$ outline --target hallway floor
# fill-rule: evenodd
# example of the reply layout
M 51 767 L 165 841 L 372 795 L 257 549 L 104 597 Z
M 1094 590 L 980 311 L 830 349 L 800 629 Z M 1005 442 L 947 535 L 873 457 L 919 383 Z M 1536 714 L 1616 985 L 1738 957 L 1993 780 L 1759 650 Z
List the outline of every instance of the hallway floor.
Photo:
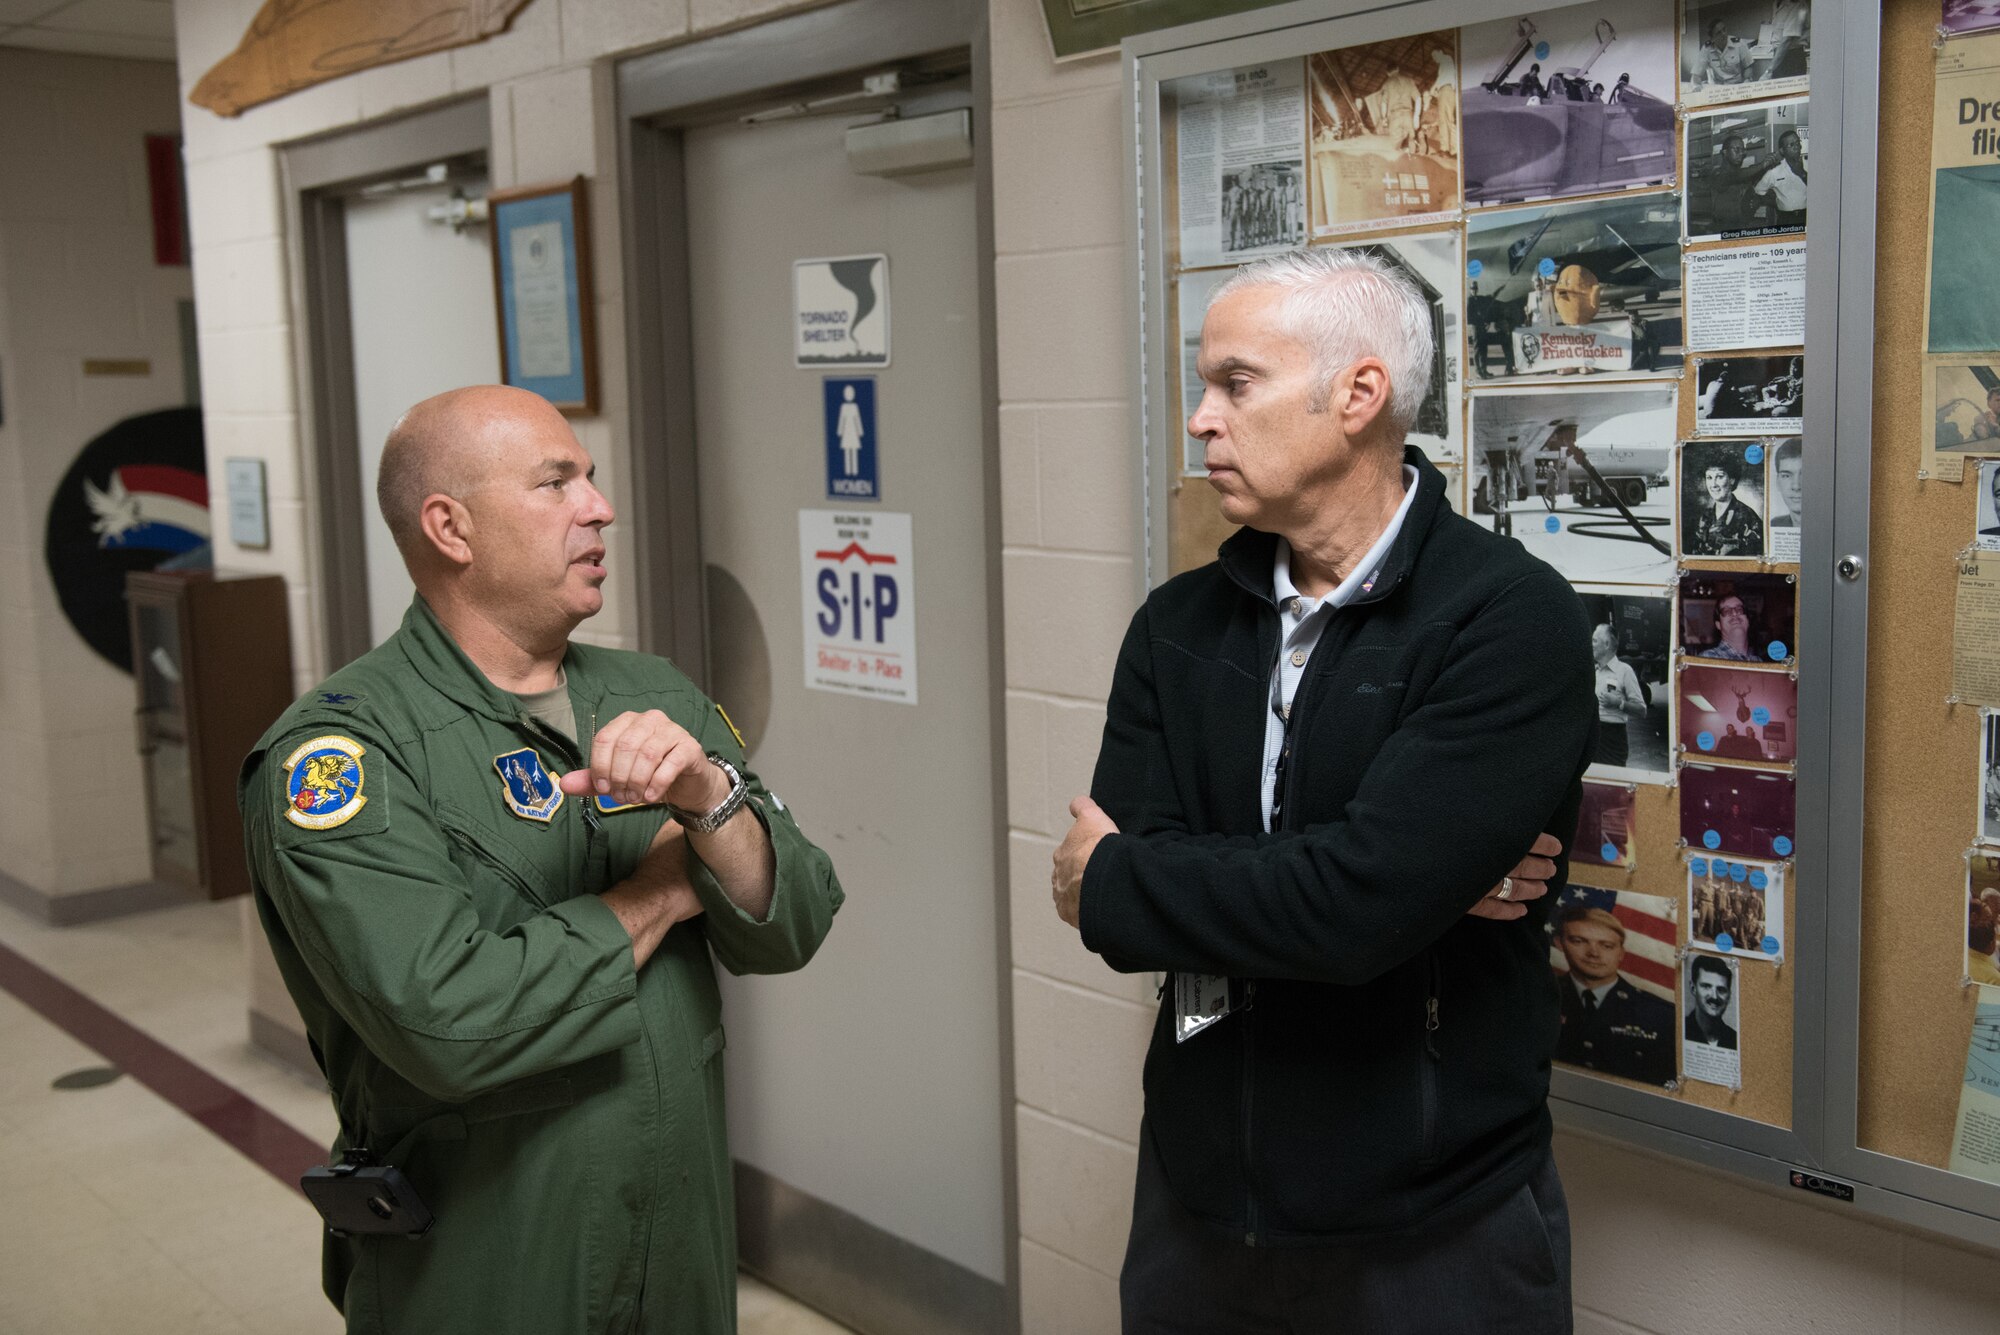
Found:
M 5 1212 L 0 1214 L 0 1331 L 8 1335 L 84 1335 L 142 1329 L 150 1335 L 310 1335 L 341 1330 L 341 1319 L 319 1292 L 317 1217 L 299 1192 L 273 1172 L 331 1141 L 332 1108 L 319 1085 L 252 1048 L 247 1039 L 241 907 L 228 902 L 193 904 L 86 926 L 51 929 L 0 903 L 0 1143 L 7 1147 Z M 745 1275 L 738 1298 L 742 1335 L 845 1335 L 844 1329 Z M 116 1065 L 126 1068 L 107 1083 L 56 1089 L 57 1078 Z

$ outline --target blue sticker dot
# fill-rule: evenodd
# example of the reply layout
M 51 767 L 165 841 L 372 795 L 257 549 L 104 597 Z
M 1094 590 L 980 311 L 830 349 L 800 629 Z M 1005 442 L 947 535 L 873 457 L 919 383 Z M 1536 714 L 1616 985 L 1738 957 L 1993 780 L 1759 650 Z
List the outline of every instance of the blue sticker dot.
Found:
M 1727 932 L 1721 932 L 1714 939 L 1714 944 L 1719 950 L 1728 951 L 1735 949 L 1733 935 Z
M 1762 950 L 1768 955 L 1775 956 L 1780 953 L 1781 946 L 1779 940 L 1773 935 L 1766 935 L 1761 944 Z
M 1537 60 L 1547 60 L 1551 49 L 1549 42 L 1543 41 L 1535 44 L 1535 55 Z
M 1606 841 L 1599 850 L 1601 859 L 1608 864 L 1619 860 L 1619 850 L 1614 843 Z
M 1705 847 L 1711 850 L 1719 849 L 1721 841 L 1719 833 L 1711 829 L 1703 833 L 1702 842 Z
M 1556 533 L 1560 531 L 1561 527 L 1561 521 L 1553 516 L 1549 516 L 1545 521 L 1544 526 L 1546 531 L 1550 533 Z
M 1749 872 L 1749 883 L 1751 887 L 1760 891 L 1766 889 L 1768 882 L 1768 875 L 1762 869 L 1756 869 Z
M 1768 708 L 1758 707 L 1752 711 L 1752 722 L 1759 727 L 1767 725 L 1770 720 L 1770 714 Z
M 1729 874 L 1731 879 L 1740 883 L 1746 880 L 1748 875 L 1748 868 L 1742 863 L 1732 863 L 1729 867 Z
M 1760 444 L 1752 444 L 1745 448 L 1744 455 L 1746 461 L 1752 464 L 1760 464 L 1764 457 L 1764 447 Z
M 1483 262 L 1478 259 L 1473 259 L 1468 262 L 1467 268 L 1468 276 L 1473 278 L 1477 278 L 1481 276 L 1483 272 Z
M 1698 748 L 1705 752 L 1714 750 L 1716 743 L 1716 739 L 1713 733 L 1708 731 L 1702 731 L 1697 736 L 1696 740 Z
M 1545 257 L 1537 264 L 1537 271 L 1539 275 L 1545 278 L 1553 277 L 1557 271 L 1557 267 L 1553 258 Z
M 1782 640 L 1773 640 L 1768 647 L 1768 655 L 1773 661 L 1782 662 L 1789 656 L 1788 647 Z
M 1779 856 L 1789 856 L 1793 850 L 1793 841 L 1788 837 L 1780 835 L 1771 840 L 1773 849 Z
M 1709 865 L 1707 859 L 1697 857 L 1690 860 L 1690 868 L 1693 874 L 1697 876 L 1706 877 L 1709 873 Z

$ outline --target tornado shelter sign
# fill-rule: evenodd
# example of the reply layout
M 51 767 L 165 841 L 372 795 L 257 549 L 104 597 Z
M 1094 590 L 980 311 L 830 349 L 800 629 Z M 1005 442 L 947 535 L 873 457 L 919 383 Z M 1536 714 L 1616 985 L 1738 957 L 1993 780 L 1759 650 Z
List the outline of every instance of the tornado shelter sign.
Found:
M 910 704 L 917 704 L 916 608 L 911 515 L 904 513 L 801 510 L 799 514 L 804 640 L 805 687 Z
M 795 365 L 799 367 L 887 367 L 890 361 L 890 312 L 887 256 L 874 255 L 794 260 Z

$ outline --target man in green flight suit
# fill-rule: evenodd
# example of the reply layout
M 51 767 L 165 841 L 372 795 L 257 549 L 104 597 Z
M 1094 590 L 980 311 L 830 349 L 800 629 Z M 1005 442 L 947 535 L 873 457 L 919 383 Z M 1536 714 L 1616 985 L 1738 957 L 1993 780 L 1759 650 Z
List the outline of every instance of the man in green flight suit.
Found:
M 295 703 L 247 757 L 239 788 L 258 912 L 331 1090 L 342 1128 L 335 1154 L 359 1145 L 402 1171 L 437 1220 L 428 1235 L 327 1234 L 323 1283 L 353 1332 L 668 1332 L 697 1335 L 735 1330 L 734 1214 L 723 1104 L 721 1008 L 710 954 L 735 974 L 792 971 L 812 957 L 843 897 L 829 861 L 753 773 L 728 718 L 664 659 L 570 642 L 571 632 L 601 607 L 608 503 L 593 485 L 591 460 L 557 411 L 525 391 L 487 385 L 421 402 L 393 429 L 382 458 L 377 497 L 419 592 L 398 633 Z

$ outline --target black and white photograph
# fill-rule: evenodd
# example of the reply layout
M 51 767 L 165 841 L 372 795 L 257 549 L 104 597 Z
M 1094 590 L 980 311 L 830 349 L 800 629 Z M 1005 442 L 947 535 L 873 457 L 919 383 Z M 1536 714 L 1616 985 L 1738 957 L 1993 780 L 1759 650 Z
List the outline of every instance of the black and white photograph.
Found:
M 1723 108 L 1688 116 L 1686 131 L 1687 170 L 1684 185 L 1687 236 L 1690 241 L 1768 237 L 1804 231 L 1807 225 L 1809 114 L 1806 98 L 1780 102 Z
M 1478 213 L 1467 219 L 1466 289 L 1468 382 L 1591 374 L 1626 375 L 1675 372 L 1683 365 L 1682 278 L 1679 205 L 1671 194 Z
M 1796 819 L 1795 782 L 1790 773 L 1687 763 L 1679 770 L 1681 836 L 1692 850 L 1766 860 L 1781 860 L 1793 857 Z
M 1930 382 L 1933 451 L 1966 454 L 2000 454 L 2000 359 L 1934 363 L 1926 369 Z
M 1312 226 L 1316 236 L 1441 220 L 1460 209 L 1461 126 L 1456 32 L 1446 30 L 1309 55 L 1310 146 L 1313 168 Z
M 1684 981 L 1682 1063 L 1683 1078 L 1735 1089 L 1741 1088 L 1740 999 L 1738 993 L 1740 967 L 1736 959 L 1701 953 L 1687 955 Z
M 1796 578 L 1791 575 L 1696 570 L 1683 572 L 1679 581 L 1681 653 L 1688 658 L 1745 663 L 1787 664 L 1796 653 Z
M 1229 258 L 1304 245 L 1304 206 L 1305 194 L 1303 162 L 1295 157 L 1251 163 L 1222 175 L 1221 188 L 1220 234 L 1223 256 Z
M 1493 204 L 1590 194 L 1621 188 L 1670 183 L 1675 176 L 1674 141 L 1676 118 L 1675 24 L 1672 0 L 1601 0 L 1462 28 L 1465 197 L 1469 205 Z
M 1682 749 L 1704 760 L 1715 759 L 1762 764 L 1792 764 L 1797 756 L 1798 683 L 1789 671 L 1762 670 L 1692 659 L 1684 661 L 1677 681 L 1678 738 Z
M 1803 92 L 1807 88 L 1811 39 L 1811 11 L 1809 0 L 1683 0 L 1681 36 L 1681 101 L 1690 107 Z
M 1681 555 L 1697 559 L 1762 559 L 1766 553 L 1765 447 L 1759 442 L 1727 441 L 1685 441 L 1680 448 Z
M 1776 962 L 1783 959 L 1785 944 L 1784 892 L 1786 864 L 1694 854 L 1688 858 L 1688 927 L 1691 947 Z
M 1666 383 L 1499 390 L 1472 394 L 1470 421 L 1473 518 L 1503 535 L 1511 536 L 1575 583 L 1670 586 L 1676 577 L 1673 552 L 1674 496 L 1671 483 L 1677 411 L 1677 385 Z
M 1697 390 L 1695 435 L 1699 436 L 1796 434 L 1803 429 L 1803 355 L 1793 354 L 1776 356 L 1698 357 L 1693 360 Z
M 1671 647 L 1672 599 L 1664 594 L 1578 589 L 1590 622 L 1598 720 L 1595 751 L 1589 772 L 1592 777 L 1639 782 L 1667 783 L 1671 778 L 1674 697 Z
M 1453 463 L 1463 457 L 1462 345 L 1459 325 L 1464 269 L 1456 230 L 1365 241 L 1358 240 L 1339 243 L 1333 248 L 1363 251 L 1402 271 L 1429 303 L 1434 341 L 1431 382 L 1406 439 L 1435 463 Z
M 2000 550 L 2000 461 L 1985 461 L 1978 464 L 1976 497 L 1977 529 L 1973 544 L 1976 549 L 1987 551 Z
M 1550 963 L 1557 980 L 1562 1025 L 1554 1059 L 1587 1071 L 1663 1087 L 1675 1078 L 1674 1035 L 1679 1018 L 1675 1006 L 1678 903 L 1670 898 L 1570 883 L 1549 914 Z
M 1586 779 L 1582 786 L 1582 800 L 1577 829 L 1568 849 L 1571 865 L 1587 864 L 1629 871 L 1636 867 L 1636 788 L 1632 783 Z
M 1768 518 L 1769 559 L 1778 563 L 1798 563 L 1801 549 L 1804 484 L 1803 472 L 1804 444 L 1802 437 L 1792 436 L 1763 441 L 1770 464 L 1772 495 Z
M 1982 739 L 1979 764 L 1978 789 L 1980 795 L 1977 837 L 1980 843 L 2000 846 L 2000 711 L 1982 710 Z

